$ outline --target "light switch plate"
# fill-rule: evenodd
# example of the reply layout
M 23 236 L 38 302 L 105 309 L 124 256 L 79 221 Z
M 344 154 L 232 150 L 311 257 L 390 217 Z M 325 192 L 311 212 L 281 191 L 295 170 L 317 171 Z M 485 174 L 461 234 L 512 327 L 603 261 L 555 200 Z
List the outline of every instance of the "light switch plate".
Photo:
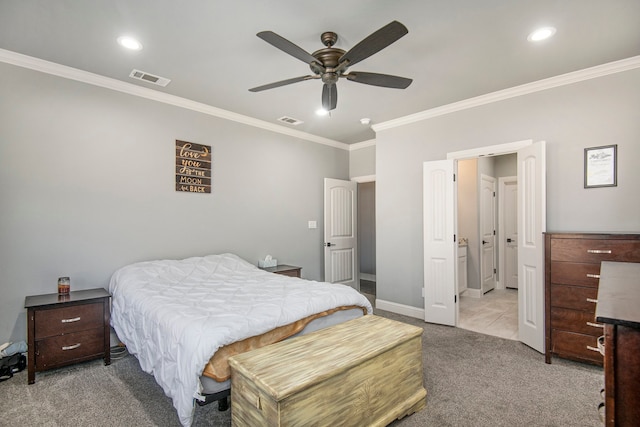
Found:
M 308 228 L 311 229 L 316 229 L 317 227 L 317 222 L 315 221 L 308 221 Z

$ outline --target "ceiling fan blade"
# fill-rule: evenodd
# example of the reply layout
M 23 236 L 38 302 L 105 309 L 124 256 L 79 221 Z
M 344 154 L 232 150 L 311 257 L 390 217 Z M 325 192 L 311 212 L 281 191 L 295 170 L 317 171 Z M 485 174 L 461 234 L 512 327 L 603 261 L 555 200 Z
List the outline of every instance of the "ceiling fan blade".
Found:
M 396 76 L 383 74 L 364 72 L 350 72 L 344 75 L 348 80 L 360 83 L 377 86 L 392 88 L 405 89 L 412 83 L 412 79 Z
M 256 87 L 249 89 L 249 91 L 253 92 L 257 92 L 270 89 L 279 87 L 290 84 L 312 79 L 320 78 L 320 76 L 314 76 L 308 75 L 306 76 L 302 76 L 288 79 Z
M 330 111 L 336 108 L 337 104 L 337 86 L 334 84 L 328 85 L 330 84 L 324 84 L 322 94 L 322 106 L 326 111 Z
M 348 66 L 353 65 L 365 59 L 390 45 L 408 33 L 408 29 L 404 25 L 397 21 L 392 22 L 381 28 L 367 37 L 348 51 L 339 59 L 339 64 L 348 60 Z
M 314 57 L 303 49 L 286 39 L 271 31 L 264 31 L 257 33 L 257 36 L 275 47 L 304 62 L 310 64 L 318 61 Z

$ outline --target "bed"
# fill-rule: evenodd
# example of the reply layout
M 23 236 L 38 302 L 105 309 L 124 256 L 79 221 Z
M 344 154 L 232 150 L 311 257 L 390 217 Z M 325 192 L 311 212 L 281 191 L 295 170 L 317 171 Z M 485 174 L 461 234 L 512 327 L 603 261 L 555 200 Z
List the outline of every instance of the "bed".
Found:
M 109 286 L 112 297 L 111 323 L 120 340 L 126 345 L 129 352 L 137 357 L 143 370 L 153 375 L 158 383 L 172 400 L 182 425 L 191 426 L 194 410 L 194 398 L 200 402 L 207 396 L 224 396 L 230 388 L 226 358 L 237 353 L 372 313 L 372 306 L 365 297 L 348 286 L 312 281 L 265 272 L 234 254 L 220 254 L 176 260 L 161 260 L 136 263 L 123 267 L 113 274 Z

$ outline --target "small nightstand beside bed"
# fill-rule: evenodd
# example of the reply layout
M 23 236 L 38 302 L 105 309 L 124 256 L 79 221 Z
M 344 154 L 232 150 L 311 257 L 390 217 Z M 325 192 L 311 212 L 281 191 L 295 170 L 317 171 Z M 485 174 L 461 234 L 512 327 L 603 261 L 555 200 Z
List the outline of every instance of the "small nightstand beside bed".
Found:
M 193 417 L 193 398 L 204 400 L 208 394 L 216 400 L 228 396 L 230 385 L 230 371 L 227 360 L 231 356 L 297 335 L 307 333 L 372 313 L 372 307 L 366 298 L 353 289 L 343 285 L 315 282 L 264 271 L 233 254 L 221 254 L 177 260 L 162 260 L 137 263 L 122 268 L 113 274 L 109 288 L 112 295 L 111 322 L 118 336 L 127 347 L 128 351 L 137 357 L 143 370 L 152 374 L 168 396 L 172 398 L 181 423 L 186 426 L 190 425 Z

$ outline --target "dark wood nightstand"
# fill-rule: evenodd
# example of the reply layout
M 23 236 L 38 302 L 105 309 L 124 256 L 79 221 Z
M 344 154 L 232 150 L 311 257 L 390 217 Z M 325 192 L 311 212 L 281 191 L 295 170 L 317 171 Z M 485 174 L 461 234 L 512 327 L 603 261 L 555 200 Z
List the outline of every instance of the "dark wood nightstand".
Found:
M 25 307 L 28 311 L 28 384 L 35 383 L 35 373 L 59 367 L 102 357 L 106 365 L 110 364 L 110 295 L 104 288 L 74 291 L 66 295 L 50 294 L 30 296 L 25 297 Z
M 274 273 L 292 277 L 296 277 L 301 278 L 301 267 L 294 266 L 288 265 L 277 265 L 279 266 L 262 268 L 263 270 Z

